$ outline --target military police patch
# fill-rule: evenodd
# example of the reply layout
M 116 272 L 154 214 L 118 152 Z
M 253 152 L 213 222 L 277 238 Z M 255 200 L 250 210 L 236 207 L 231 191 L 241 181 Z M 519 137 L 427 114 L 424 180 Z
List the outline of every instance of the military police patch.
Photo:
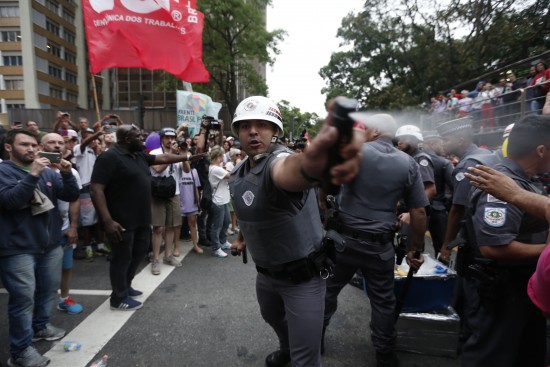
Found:
M 484 216 L 484 220 L 489 226 L 496 227 L 501 227 L 505 224 L 506 220 L 506 208 L 502 208 L 488 207 L 489 208 L 485 208 Z
M 247 190 L 242 196 L 244 202 L 247 206 L 251 206 L 253 202 L 254 198 L 254 195 L 251 191 Z
M 422 166 L 426 167 L 430 164 L 429 163 L 428 161 L 424 159 L 425 160 L 422 160 L 418 163 Z
M 456 180 L 458 181 L 462 181 L 465 177 L 464 173 L 463 172 L 459 172 L 455 177 Z

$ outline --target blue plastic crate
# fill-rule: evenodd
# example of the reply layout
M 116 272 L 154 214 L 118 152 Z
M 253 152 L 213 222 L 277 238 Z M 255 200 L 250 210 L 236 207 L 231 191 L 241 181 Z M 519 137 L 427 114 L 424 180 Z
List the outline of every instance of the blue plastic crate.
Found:
M 447 310 L 452 301 L 456 279 L 456 273 L 452 270 L 445 267 L 447 273 L 443 274 L 433 274 L 432 269 L 437 265 L 444 266 L 426 254 L 424 256 L 425 261 L 419 273 L 412 278 L 401 312 L 406 313 L 431 312 L 443 310 Z M 395 293 L 398 300 L 401 296 L 401 292 L 407 276 L 402 276 L 396 275 L 395 280 Z M 400 267 L 406 274 L 408 267 L 405 263 Z M 365 291 L 368 296 L 368 290 L 365 282 Z

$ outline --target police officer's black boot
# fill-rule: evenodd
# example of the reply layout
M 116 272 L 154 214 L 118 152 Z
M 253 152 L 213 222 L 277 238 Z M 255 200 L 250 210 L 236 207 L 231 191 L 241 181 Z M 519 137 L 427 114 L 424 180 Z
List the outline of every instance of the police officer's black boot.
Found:
M 290 352 L 288 351 L 284 351 L 278 350 L 268 355 L 265 360 L 266 366 L 267 367 L 282 367 L 287 366 L 287 364 L 291 361 Z
M 399 365 L 399 361 L 395 353 L 394 352 L 386 353 L 376 352 L 376 367 L 398 367 Z

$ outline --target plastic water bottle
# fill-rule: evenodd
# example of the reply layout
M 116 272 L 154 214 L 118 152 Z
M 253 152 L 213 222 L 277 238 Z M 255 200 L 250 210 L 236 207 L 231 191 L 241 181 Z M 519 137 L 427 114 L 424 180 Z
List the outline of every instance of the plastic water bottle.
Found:
M 98 359 L 91 364 L 90 367 L 106 367 L 107 365 L 108 359 L 108 355 L 105 355 Z
M 64 350 L 68 352 L 71 351 L 77 351 L 81 349 L 81 344 L 76 342 L 68 341 L 64 343 L 63 348 Z

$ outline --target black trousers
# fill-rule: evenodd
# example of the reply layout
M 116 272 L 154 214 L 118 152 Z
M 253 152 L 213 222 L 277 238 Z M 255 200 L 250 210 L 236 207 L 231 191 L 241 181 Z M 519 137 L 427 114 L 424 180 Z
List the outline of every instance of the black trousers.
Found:
M 428 224 L 428 228 L 430 232 L 436 259 L 441 249 L 443 243 L 447 225 L 447 221 L 448 215 L 445 209 L 441 210 L 437 210 L 432 208 L 430 211 L 430 215 Z
M 128 289 L 131 285 L 133 279 L 140 263 L 144 258 L 150 245 L 151 239 L 151 230 L 150 226 L 142 226 L 132 230 L 128 230 L 122 233 L 122 242 L 115 244 L 111 244 L 110 278 L 113 291 L 111 295 L 111 303 L 116 304 L 128 296 Z
M 546 322 L 541 311 L 532 303 L 527 294 L 527 280 L 518 284 L 517 279 L 512 278 L 493 303 L 483 302 L 483 294 L 477 298 L 477 303 L 468 305 L 471 310 L 475 311 L 472 320 L 475 324 L 470 336 L 464 345 L 462 351 L 462 367 L 545 367 L 546 341 L 545 336 Z

